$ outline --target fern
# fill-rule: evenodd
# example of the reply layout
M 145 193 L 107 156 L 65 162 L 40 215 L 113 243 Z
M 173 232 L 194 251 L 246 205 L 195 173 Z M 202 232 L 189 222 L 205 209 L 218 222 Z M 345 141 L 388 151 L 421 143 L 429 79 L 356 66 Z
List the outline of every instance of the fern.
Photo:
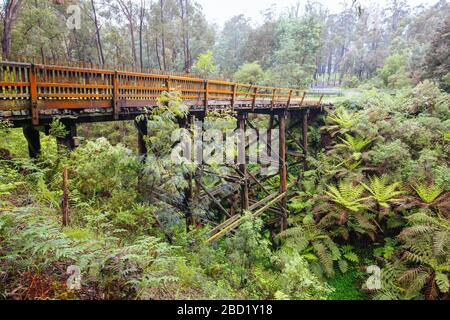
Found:
M 357 114 L 351 113 L 346 109 L 341 107 L 336 110 L 334 114 L 330 113 L 326 119 L 326 126 L 322 130 L 328 131 L 333 136 L 339 133 L 345 133 L 349 131 L 354 125 L 358 119 Z
M 393 263 L 388 263 L 382 268 L 381 273 L 381 289 L 372 292 L 374 300 L 399 300 L 403 298 L 405 290 L 400 283 L 398 279 L 402 273 L 405 269 L 404 265 L 396 261 Z
M 364 191 L 364 187 L 359 185 L 354 185 L 350 182 L 342 181 L 337 188 L 334 186 L 328 186 L 328 190 L 326 193 L 330 198 L 334 202 L 339 205 L 353 212 L 358 212 L 364 209 L 368 207 L 362 203 L 369 198 L 362 198 Z
M 417 194 L 424 203 L 429 204 L 433 203 L 443 192 L 444 190 L 439 186 L 435 184 L 422 184 L 418 183 L 413 186 L 414 191 L 415 190 Z
M 415 298 L 423 294 L 427 299 L 435 299 L 440 295 L 448 293 L 448 273 L 450 270 L 450 224 L 448 220 L 429 215 L 423 210 L 408 217 L 408 226 L 400 233 L 399 238 L 404 243 L 402 247 L 402 260 L 407 267 L 398 278 L 400 282 L 405 285 L 405 298 L 410 299 Z
M 435 278 L 435 279 L 440 291 L 443 293 L 448 293 L 450 289 L 449 280 L 448 276 L 445 274 L 441 272 L 437 272 Z
M 29 208 L 0 214 L 0 246 L 1 250 L 0 265 L 8 274 L 15 274 L 28 270 L 32 270 L 37 273 L 49 273 L 56 277 L 61 276 L 61 269 L 65 270 L 70 265 L 76 265 L 81 268 L 83 274 L 91 277 L 86 277 L 86 281 L 102 288 L 109 293 L 110 298 L 145 297 L 148 289 L 164 283 L 177 281 L 172 267 L 183 259 L 172 255 L 174 248 L 153 237 L 142 237 L 130 244 L 121 245 L 112 236 L 101 239 L 86 239 L 80 242 L 65 235 L 55 221 L 41 214 L 37 214 L 35 209 Z
M 324 273 L 328 277 L 333 277 L 335 273 L 334 268 L 337 262 L 339 267 L 344 264 L 341 251 L 331 238 L 320 228 L 314 224 L 310 223 L 311 224 L 305 224 L 288 229 L 279 235 L 279 238 L 284 241 L 283 247 L 287 252 L 295 251 L 312 264 L 319 264 L 320 273 Z
M 390 204 L 396 202 L 401 201 L 401 199 L 397 197 L 400 196 L 405 192 L 398 190 L 400 187 L 400 183 L 388 184 L 388 176 L 376 177 L 376 176 L 369 179 L 371 185 L 368 185 L 361 183 L 371 194 L 371 198 L 375 200 L 380 206 L 387 209 L 390 208 Z
M 343 138 L 338 138 L 341 140 L 342 144 L 338 144 L 337 143 L 336 148 L 341 149 L 345 149 L 350 151 L 353 153 L 361 153 L 372 141 L 373 140 L 362 138 L 364 137 L 358 136 L 353 137 L 353 136 L 349 134 L 345 134 Z
M 360 262 L 358 255 L 353 251 L 353 247 L 349 245 L 345 245 L 341 247 L 341 251 L 344 258 L 348 260 L 350 262 L 356 264 Z

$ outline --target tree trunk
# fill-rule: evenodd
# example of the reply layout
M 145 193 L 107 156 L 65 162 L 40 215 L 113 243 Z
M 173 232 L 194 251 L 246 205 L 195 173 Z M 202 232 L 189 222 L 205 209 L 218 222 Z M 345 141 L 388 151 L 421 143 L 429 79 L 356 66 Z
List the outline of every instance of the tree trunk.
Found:
M 140 62 L 140 67 L 142 72 L 144 67 L 143 57 L 144 53 L 143 52 L 143 29 L 144 25 L 145 9 L 145 5 L 144 0 L 141 0 L 140 15 L 139 34 L 139 42 Z
M 137 56 L 135 44 L 134 26 L 133 25 L 132 20 L 131 20 L 129 25 L 131 37 L 131 43 L 132 51 L 133 62 L 132 64 L 134 68 L 136 65 L 137 60 Z
M 188 0 L 180 0 L 180 10 L 181 14 L 182 32 L 183 48 L 184 60 L 184 70 L 187 74 L 188 73 L 190 72 L 191 64 L 191 60 L 189 42 L 189 4 Z
M 166 70 L 167 64 L 166 66 L 165 47 L 165 35 L 164 16 L 164 0 L 160 0 L 160 17 L 161 31 L 161 35 L 162 53 L 163 69 Z
M 22 3 L 22 0 L 8 0 L 5 7 L 4 18 L 4 26 L 2 38 L 2 52 L 4 60 L 8 60 L 10 56 L 11 44 L 11 34 L 13 26 L 17 18 L 18 12 L 20 7 Z
M 155 48 L 158 64 L 160 70 L 164 70 L 162 68 L 160 56 L 159 51 L 159 40 L 157 36 L 155 39 Z
M 134 68 L 137 62 L 137 56 L 135 42 L 135 30 L 133 21 L 133 17 L 132 2 L 125 3 L 124 0 L 118 0 L 118 2 L 123 12 L 123 13 L 128 21 L 129 26 L 129 30 L 131 38 L 131 42 L 132 56 L 133 61 L 132 65 Z
M 100 32 L 97 15 L 95 5 L 94 0 L 91 0 L 92 7 L 93 11 L 94 18 L 94 22 L 96 30 L 97 43 L 98 53 L 99 62 L 102 67 L 105 63 L 105 59 L 104 56 L 102 43 L 101 41 Z

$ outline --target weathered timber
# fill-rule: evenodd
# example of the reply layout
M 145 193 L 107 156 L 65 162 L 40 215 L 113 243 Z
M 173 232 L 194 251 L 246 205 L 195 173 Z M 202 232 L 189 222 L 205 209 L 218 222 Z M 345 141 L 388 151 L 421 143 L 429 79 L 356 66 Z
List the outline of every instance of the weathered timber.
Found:
M 28 149 L 30 158 L 36 158 L 40 156 L 41 150 L 40 134 L 38 130 L 35 127 L 31 126 L 27 126 L 23 127 L 23 133 L 27 141 L 28 145 Z
M 286 115 L 283 111 L 283 113 L 279 115 L 279 155 L 281 159 L 280 164 L 280 194 L 286 194 L 287 188 L 287 176 L 286 153 L 286 136 L 285 132 L 286 126 Z M 287 222 L 288 214 L 286 209 L 287 205 L 287 201 L 286 197 L 282 197 L 280 202 L 283 208 L 283 215 L 281 216 L 280 227 L 281 231 L 287 230 Z
M 140 120 L 135 120 L 135 125 L 137 130 L 138 142 L 138 155 L 144 159 L 146 158 L 148 152 L 145 139 L 147 137 L 148 133 L 148 123 L 147 119 L 138 119 Z
M 146 114 L 149 108 L 156 107 L 158 98 L 163 92 L 175 90 L 181 93 L 181 99 L 189 108 L 189 113 L 204 116 L 209 110 L 229 110 L 246 113 L 271 114 L 276 111 L 285 110 L 321 109 L 324 105 L 323 100 L 306 100 L 307 91 L 302 90 L 259 86 L 215 80 L 208 80 L 187 76 L 146 73 L 57 65 L 33 64 L 17 62 L 0 62 L 0 66 L 4 71 L 4 75 L 0 82 L 0 120 L 10 120 L 16 128 L 28 125 L 48 125 L 54 117 L 73 117 L 78 122 L 92 122 L 132 120 L 139 115 Z M 26 77 L 14 77 L 11 69 L 20 74 L 26 75 Z
M 243 180 L 241 186 L 241 204 L 242 212 L 248 209 L 249 205 L 249 189 L 247 176 L 246 153 L 246 137 L 245 133 L 246 129 L 246 115 L 241 113 L 238 117 L 238 125 L 240 132 L 239 140 L 238 155 L 239 169 L 243 176 Z

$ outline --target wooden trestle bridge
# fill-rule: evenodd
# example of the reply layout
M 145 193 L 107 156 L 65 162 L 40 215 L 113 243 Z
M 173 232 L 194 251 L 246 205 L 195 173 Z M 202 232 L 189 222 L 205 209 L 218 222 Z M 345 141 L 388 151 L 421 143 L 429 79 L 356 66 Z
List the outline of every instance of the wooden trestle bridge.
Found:
M 49 125 L 54 118 L 59 118 L 66 127 L 68 134 L 63 138 L 59 138 L 58 142 L 64 145 L 70 150 L 76 147 L 76 127 L 78 123 L 133 120 L 157 105 L 157 100 L 163 92 L 174 90 L 180 92 L 183 103 L 189 107 L 189 118 L 180 121 L 180 125 L 188 127 L 193 118 L 202 121 L 208 112 L 215 110 L 230 110 L 235 112 L 238 122 L 238 128 L 254 127 L 250 119 L 252 114 L 260 114 L 270 116 L 268 133 L 278 125 L 279 131 L 279 150 L 273 151 L 278 153 L 280 165 L 279 171 L 280 179 L 279 190 L 272 195 L 262 184 L 262 178 L 249 171 L 246 164 L 242 164 L 235 168 L 236 175 L 221 177 L 222 181 L 234 182 L 239 186 L 237 192 L 230 195 L 240 203 L 239 209 L 226 209 L 218 197 L 223 191 L 220 186 L 208 191 L 203 185 L 199 177 L 187 177 L 191 183 L 185 195 L 187 208 L 192 199 L 210 198 L 213 204 L 228 220 L 211 231 L 210 241 L 214 241 L 230 232 L 242 222 L 241 213 L 247 210 L 257 216 L 265 212 L 271 213 L 275 217 L 271 223 L 284 230 L 287 226 L 287 169 L 286 156 L 289 152 L 286 148 L 286 135 L 290 135 L 290 129 L 297 127 L 302 131 L 301 141 L 295 141 L 302 151 L 300 163 L 306 164 L 306 158 L 308 151 L 308 123 L 312 117 L 324 112 L 323 96 L 315 99 L 309 97 L 307 91 L 294 89 L 269 87 L 235 83 L 217 80 L 209 80 L 187 76 L 145 73 L 134 70 L 109 70 L 101 68 L 94 68 L 23 63 L 19 62 L 0 62 L 0 120 L 11 122 L 14 127 L 22 127 L 27 140 L 31 157 L 37 157 L 41 151 L 39 130 L 48 132 Z M 146 155 L 144 137 L 147 133 L 147 124 L 143 121 L 136 123 L 138 134 L 139 154 Z M 250 196 L 251 188 L 256 188 L 267 196 L 261 200 L 252 200 Z M 187 209 L 186 218 L 188 225 L 194 224 L 192 216 Z M 193 180 L 197 186 L 199 190 L 195 191 L 192 185 Z

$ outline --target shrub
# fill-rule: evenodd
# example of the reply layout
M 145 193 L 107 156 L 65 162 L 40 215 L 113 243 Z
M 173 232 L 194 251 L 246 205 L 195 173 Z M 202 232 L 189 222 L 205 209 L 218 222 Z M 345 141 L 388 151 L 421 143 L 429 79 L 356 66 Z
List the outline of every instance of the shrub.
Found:
M 254 63 L 245 64 L 241 66 L 234 76 L 234 81 L 239 83 L 250 84 L 259 84 L 264 78 L 264 72 L 262 68 L 257 62 L 252 62 Z

